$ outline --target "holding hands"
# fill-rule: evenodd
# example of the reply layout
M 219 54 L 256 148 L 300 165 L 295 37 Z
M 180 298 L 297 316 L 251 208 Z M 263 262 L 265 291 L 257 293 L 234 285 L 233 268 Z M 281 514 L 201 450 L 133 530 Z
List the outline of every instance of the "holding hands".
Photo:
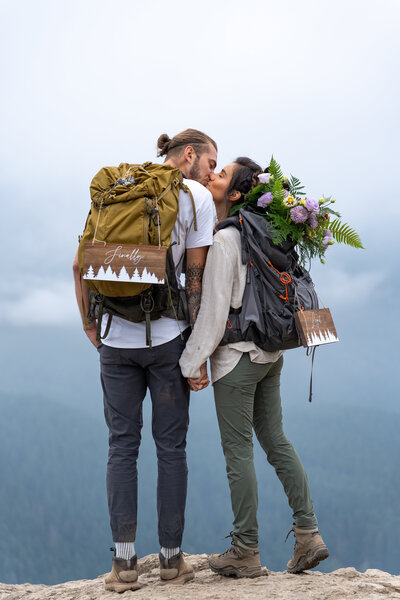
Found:
M 187 380 L 189 384 L 191 390 L 196 392 L 201 390 L 208 386 L 210 382 L 207 371 L 207 363 L 205 362 L 200 368 L 200 377 L 196 378 L 188 378 Z

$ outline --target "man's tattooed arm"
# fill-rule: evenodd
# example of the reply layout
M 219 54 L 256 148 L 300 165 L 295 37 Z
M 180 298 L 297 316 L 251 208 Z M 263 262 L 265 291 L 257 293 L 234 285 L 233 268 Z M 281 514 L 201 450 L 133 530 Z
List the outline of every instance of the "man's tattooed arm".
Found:
M 200 306 L 202 286 L 202 278 L 208 250 L 207 246 L 203 247 L 187 249 L 185 287 L 190 319 L 190 324 L 193 326 L 196 320 Z
M 187 267 L 186 276 L 186 283 L 185 287 L 190 319 L 190 324 L 193 326 L 196 320 L 200 306 L 202 286 L 202 279 L 204 267 L 199 264 L 189 266 Z

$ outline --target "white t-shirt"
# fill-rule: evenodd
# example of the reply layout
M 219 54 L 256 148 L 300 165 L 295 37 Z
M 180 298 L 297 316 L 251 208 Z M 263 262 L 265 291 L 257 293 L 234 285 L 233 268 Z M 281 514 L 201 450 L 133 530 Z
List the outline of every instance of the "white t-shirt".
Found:
M 186 248 L 194 248 L 212 245 L 214 226 L 216 222 L 216 212 L 211 193 L 201 184 L 193 180 L 184 179 L 184 183 L 191 189 L 196 209 L 197 231 L 194 230 L 192 201 L 189 194 L 180 190 L 179 199 L 179 210 L 176 222 L 171 235 L 172 253 L 175 266 L 178 285 L 184 288 L 184 275 L 182 271 L 184 256 Z M 109 333 L 102 343 L 106 345 L 118 348 L 146 348 L 146 322 L 134 323 L 113 315 Z M 151 331 L 152 345 L 156 346 L 170 341 L 176 337 L 190 325 L 187 321 L 179 321 L 166 317 L 162 317 L 159 319 L 151 321 Z M 102 336 L 107 325 L 108 315 L 104 313 L 102 323 Z

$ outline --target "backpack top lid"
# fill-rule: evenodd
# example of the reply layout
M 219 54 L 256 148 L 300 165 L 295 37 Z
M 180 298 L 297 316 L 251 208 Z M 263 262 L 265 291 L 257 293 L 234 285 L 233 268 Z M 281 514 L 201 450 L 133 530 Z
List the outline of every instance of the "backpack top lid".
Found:
M 90 185 L 90 193 L 92 201 L 97 209 L 101 205 L 106 206 L 113 203 L 126 202 L 137 198 L 148 197 L 152 198 L 159 197 L 162 193 L 169 185 L 182 186 L 183 177 L 179 169 L 170 165 L 161 164 L 155 164 L 149 162 L 142 164 L 136 164 L 122 163 L 117 167 L 103 167 L 94 177 Z

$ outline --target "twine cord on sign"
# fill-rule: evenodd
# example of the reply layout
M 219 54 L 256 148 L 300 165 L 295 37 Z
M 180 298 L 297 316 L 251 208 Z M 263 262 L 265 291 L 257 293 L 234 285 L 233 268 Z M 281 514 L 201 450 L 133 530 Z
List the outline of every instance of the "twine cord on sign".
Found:
M 320 304 L 322 304 L 323 308 L 326 308 L 326 306 L 322 299 L 319 295 L 318 293 L 317 296 L 317 297 Z
M 106 242 L 103 240 L 98 240 L 96 239 L 96 235 L 99 223 L 100 218 L 100 214 L 104 204 L 104 197 L 102 196 L 99 207 L 98 208 L 98 215 L 97 217 L 95 230 L 92 242 L 92 246 L 96 242 L 102 243 L 106 246 Z M 112 195 L 112 190 L 113 186 L 111 186 L 108 193 L 106 200 Z M 105 191 L 106 190 L 101 190 L 101 192 Z
M 101 210 L 103 205 L 103 198 L 100 203 L 100 205 L 98 209 L 98 214 L 96 223 L 95 230 L 92 242 L 92 244 L 93 246 L 96 241 L 100 242 L 101 241 L 96 239 L 96 235 L 99 223 L 100 215 Z M 104 242 L 103 242 L 104 244 L 106 243 Z

